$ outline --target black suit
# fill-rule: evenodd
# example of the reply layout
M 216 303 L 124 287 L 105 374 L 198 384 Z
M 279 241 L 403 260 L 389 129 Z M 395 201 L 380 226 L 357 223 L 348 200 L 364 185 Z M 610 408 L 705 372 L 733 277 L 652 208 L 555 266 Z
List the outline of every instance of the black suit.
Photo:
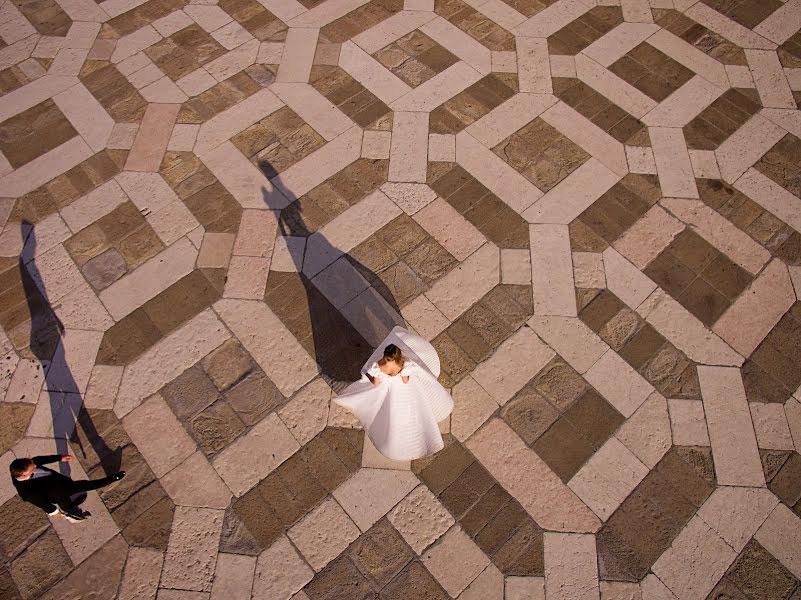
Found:
M 38 456 L 31 458 L 37 467 L 49 471 L 49 475 L 20 481 L 12 476 L 12 481 L 21 499 L 37 506 L 48 513 L 53 513 L 57 507 L 63 510 L 70 510 L 74 505 L 71 499 L 73 495 L 106 486 L 115 480 L 111 477 L 94 480 L 75 481 L 43 465 L 61 461 L 61 455 L 49 455 L 47 456 Z

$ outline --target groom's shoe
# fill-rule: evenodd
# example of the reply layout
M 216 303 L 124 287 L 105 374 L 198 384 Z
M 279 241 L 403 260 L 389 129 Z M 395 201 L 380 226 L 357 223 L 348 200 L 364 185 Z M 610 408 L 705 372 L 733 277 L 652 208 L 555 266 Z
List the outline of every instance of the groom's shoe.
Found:
M 126 473 L 125 471 L 120 471 L 110 476 L 113 482 L 115 482 L 119 481 L 125 477 Z

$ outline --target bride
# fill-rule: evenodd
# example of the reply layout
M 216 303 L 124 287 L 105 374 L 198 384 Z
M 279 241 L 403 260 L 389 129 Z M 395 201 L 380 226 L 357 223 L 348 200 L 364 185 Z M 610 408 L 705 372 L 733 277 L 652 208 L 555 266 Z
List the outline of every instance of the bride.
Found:
M 435 453 L 444 447 L 438 424 L 452 412 L 453 401 L 449 393 L 437 380 L 440 370 L 440 362 L 435 350 L 427 340 L 400 327 L 395 327 L 362 368 L 362 378 L 348 387 L 335 401 L 351 411 L 360 421 L 373 444 L 380 453 L 393 460 L 411 460 Z

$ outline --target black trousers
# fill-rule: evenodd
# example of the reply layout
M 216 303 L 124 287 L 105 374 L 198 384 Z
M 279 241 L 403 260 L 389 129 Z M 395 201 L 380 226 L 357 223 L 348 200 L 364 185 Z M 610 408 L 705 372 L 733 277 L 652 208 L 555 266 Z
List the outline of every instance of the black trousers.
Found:
M 51 493 L 52 501 L 61 508 L 67 510 L 74 507 L 75 503 L 72 499 L 74 495 L 105 487 L 114 481 L 111 475 L 103 478 L 92 480 L 87 480 L 71 481 L 60 489 Z

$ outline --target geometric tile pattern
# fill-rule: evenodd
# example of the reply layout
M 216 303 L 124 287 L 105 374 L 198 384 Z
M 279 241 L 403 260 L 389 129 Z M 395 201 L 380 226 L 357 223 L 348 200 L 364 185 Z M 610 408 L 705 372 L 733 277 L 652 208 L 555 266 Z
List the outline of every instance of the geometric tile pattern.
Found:
M 8 482 L 0 484 L 0 594 L 1 598 L 316 599 L 793 599 L 801 594 L 801 36 L 801 4 L 795 0 L 102 0 L 5 0 L 0 15 L 0 463 L 31 454 L 72 453 L 72 476 L 96 478 L 123 468 L 127 478 L 86 498 L 92 519 L 73 527 L 21 502 Z M 456 406 L 442 428 L 446 447 L 436 455 L 406 464 L 384 460 L 335 397 L 395 323 L 413 329 L 435 345 Z

